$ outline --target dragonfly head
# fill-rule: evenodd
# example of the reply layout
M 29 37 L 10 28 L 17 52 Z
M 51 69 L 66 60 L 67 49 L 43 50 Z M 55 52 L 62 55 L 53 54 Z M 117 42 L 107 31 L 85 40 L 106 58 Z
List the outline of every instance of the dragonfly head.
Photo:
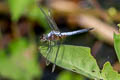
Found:
M 46 35 L 44 34 L 40 37 L 40 41 L 43 42 L 47 41 L 48 40 Z

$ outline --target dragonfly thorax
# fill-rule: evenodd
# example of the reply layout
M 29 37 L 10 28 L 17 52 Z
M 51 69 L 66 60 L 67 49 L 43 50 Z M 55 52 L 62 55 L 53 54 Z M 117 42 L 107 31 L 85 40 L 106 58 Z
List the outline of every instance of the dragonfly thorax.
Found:
M 63 38 L 64 36 L 58 31 L 52 31 L 47 34 L 46 35 L 44 34 L 41 38 L 42 41 L 46 41 L 53 40 L 54 41 L 55 40 L 59 40 Z
M 58 39 L 62 38 L 62 36 L 60 32 L 58 31 L 51 31 L 51 32 L 47 34 L 47 39 L 50 40 L 60 40 Z
M 47 37 L 48 35 L 48 38 L 52 36 L 52 35 L 61 36 L 62 36 L 60 32 L 58 31 L 50 31 L 52 32 L 48 33 Z

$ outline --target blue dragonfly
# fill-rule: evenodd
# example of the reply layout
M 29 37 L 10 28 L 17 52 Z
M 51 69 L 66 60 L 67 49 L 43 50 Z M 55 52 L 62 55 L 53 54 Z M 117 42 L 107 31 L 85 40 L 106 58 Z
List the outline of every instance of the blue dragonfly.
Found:
M 48 48 L 46 52 L 47 53 L 46 60 L 46 64 L 49 64 L 48 57 L 49 55 L 50 57 L 49 53 L 50 55 L 52 47 L 52 42 L 54 42 L 55 47 L 57 45 L 57 49 L 55 57 L 54 62 L 52 69 L 52 72 L 54 72 L 56 64 L 57 58 L 59 51 L 60 47 L 61 43 L 61 41 L 60 44 L 57 44 L 57 43 L 63 39 L 64 38 L 68 36 L 70 36 L 83 33 L 88 32 L 88 31 L 93 29 L 94 28 L 90 28 L 78 30 L 69 32 L 60 32 L 59 27 L 58 29 L 57 25 L 54 20 L 52 16 L 51 17 L 51 13 L 49 9 L 48 11 L 48 15 L 44 10 L 44 9 L 40 7 L 41 12 L 43 13 L 48 23 L 50 28 L 51 28 L 51 31 L 47 34 L 43 34 L 40 39 L 41 42 L 48 42 Z

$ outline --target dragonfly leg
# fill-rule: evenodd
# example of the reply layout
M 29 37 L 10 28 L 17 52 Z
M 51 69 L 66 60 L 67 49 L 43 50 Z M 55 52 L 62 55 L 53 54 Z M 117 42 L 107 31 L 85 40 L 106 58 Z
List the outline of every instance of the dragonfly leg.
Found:
M 48 42 L 48 48 L 46 53 L 48 54 L 50 50 L 51 43 L 50 39 Z
M 61 44 L 58 44 L 57 52 L 56 53 L 54 63 L 52 68 L 52 72 L 54 72 L 55 68 L 58 55 L 60 47 Z M 57 44 L 57 43 L 56 42 L 56 44 Z
M 48 59 L 49 57 L 50 52 L 51 53 L 52 46 L 51 45 L 51 41 L 49 39 L 48 44 L 48 49 L 46 53 L 47 53 L 46 58 L 46 65 L 49 65 L 50 63 Z

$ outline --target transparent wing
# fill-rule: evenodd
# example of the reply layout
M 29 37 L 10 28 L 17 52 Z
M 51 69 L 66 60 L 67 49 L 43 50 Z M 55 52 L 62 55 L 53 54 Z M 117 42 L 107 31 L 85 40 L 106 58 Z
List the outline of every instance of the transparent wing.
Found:
M 51 10 L 49 9 L 48 8 L 48 12 L 50 19 L 51 23 L 52 23 L 54 28 L 56 31 L 60 31 L 58 27 L 53 18 L 51 14 Z
M 52 30 L 59 31 L 59 30 L 54 20 L 51 15 L 50 11 L 49 9 L 48 13 L 49 11 L 48 16 L 43 9 L 43 8 L 40 7 L 40 8 L 42 12 L 45 16 L 45 17 L 47 20 L 49 25 Z

